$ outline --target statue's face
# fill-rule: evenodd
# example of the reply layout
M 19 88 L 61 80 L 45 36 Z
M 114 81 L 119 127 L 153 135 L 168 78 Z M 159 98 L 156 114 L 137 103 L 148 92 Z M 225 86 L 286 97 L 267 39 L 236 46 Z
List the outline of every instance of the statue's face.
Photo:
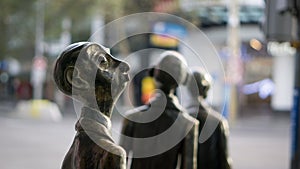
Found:
M 93 93 L 96 95 L 96 99 L 98 103 L 111 100 L 116 100 L 123 90 L 125 88 L 126 84 L 129 80 L 128 72 L 129 70 L 129 65 L 122 61 L 115 58 L 111 55 L 108 52 L 105 48 L 96 44 L 92 44 L 83 48 L 81 52 L 82 56 L 83 56 L 78 67 L 80 67 L 80 72 L 83 82 L 86 82 L 89 88 L 87 93 L 81 92 L 85 95 Z

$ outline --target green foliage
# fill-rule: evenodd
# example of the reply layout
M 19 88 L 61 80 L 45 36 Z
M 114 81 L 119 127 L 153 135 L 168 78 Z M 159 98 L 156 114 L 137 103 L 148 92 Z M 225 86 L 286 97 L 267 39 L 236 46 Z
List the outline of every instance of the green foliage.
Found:
M 0 42 L 0 60 L 7 57 L 13 57 L 22 60 L 27 60 L 34 56 L 35 34 L 38 2 L 43 2 L 44 4 L 43 10 L 44 14 L 44 31 L 45 41 L 57 41 L 60 37 L 62 30 L 62 20 L 67 17 L 71 19 L 72 23 L 72 27 L 71 30 L 74 41 L 81 40 L 87 40 L 90 33 L 90 21 L 93 14 L 98 13 L 113 19 L 119 17 L 122 13 L 122 0 L 42 0 L 28 0 L 24 1 L 14 0 L 0 0 L 0 6 L 3 7 L 0 11 L 0 27 L 1 31 Z
M 134 13 L 143 12 L 151 12 L 153 9 L 154 5 L 157 0 L 128 0 L 124 5 L 124 10 L 126 15 Z
M 23 1 L 11 0 L 0 0 L 0 6 L 3 7 L 0 11 L 0 26 L 1 30 L 0 43 L 0 60 L 6 57 L 15 55 L 16 51 L 14 50 L 23 50 L 23 54 L 28 52 L 26 49 L 30 48 L 30 40 L 32 40 L 32 30 L 31 25 L 33 21 L 32 17 L 33 5 L 34 0 Z
M 13 57 L 22 60 L 30 60 L 34 56 L 36 24 L 38 2 L 43 2 L 44 5 L 42 10 L 44 14 L 44 40 L 47 42 L 54 42 L 59 40 L 62 30 L 62 20 L 66 18 L 70 18 L 72 23 L 71 31 L 72 35 L 72 42 L 89 39 L 90 33 L 90 26 L 92 15 L 99 14 L 105 17 L 105 21 L 109 22 L 122 16 L 134 13 L 152 11 L 154 7 L 154 4 L 159 0 L 81 0 L 28 0 L 24 1 L 16 0 L 0 0 L 0 6 L 3 7 L 0 11 L 0 28 L 1 32 L 0 41 L 0 60 L 6 57 Z

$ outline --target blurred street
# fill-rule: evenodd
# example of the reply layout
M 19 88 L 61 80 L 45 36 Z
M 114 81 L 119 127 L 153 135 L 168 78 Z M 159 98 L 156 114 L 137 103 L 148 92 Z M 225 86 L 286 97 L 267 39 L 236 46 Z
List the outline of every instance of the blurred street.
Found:
M 59 122 L 54 122 L 42 120 L 26 119 L 21 119 L 13 117 L 9 112 L 10 105 L 6 107 L 1 106 L 0 121 L 0 131 L 1 135 L 0 144 L 0 169 L 18 169 L 22 168 L 39 169 L 55 169 L 60 168 L 64 156 L 72 142 L 75 133 L 74 129 L 74 125 L 76 121 L 76 114 L 69 115 Z M 236 121 L 230 125 L 230 132 L 229 147 L 230 153 L 233 159 L 233 169 L 289 169 L 290 139 L 290 124 L 289 113 L 285 112 L 271 112 L 268 107 L 253 107 L 249 108 L 242 108 Z M 119 129 L 121 125 L 119 116 L 115 114 L 113 117 L 113 130 L 115 131 Z M 117 135 L 114 140 L 118 140 Z
M 285 112 L 274 112 L 270 111 L 267 107 L 262 107 L 260 108 L 254 107 L 248 108 L 244 108 L 240 113 L 242 114 L 237 120 L 235 124 L 231 124 L 230 128 L 231 128 L 230 138 L 229 142 L 230 150 L 233 160 L 233 169 L 288 169 L 290 161 L 290 120 L 289 113 Z

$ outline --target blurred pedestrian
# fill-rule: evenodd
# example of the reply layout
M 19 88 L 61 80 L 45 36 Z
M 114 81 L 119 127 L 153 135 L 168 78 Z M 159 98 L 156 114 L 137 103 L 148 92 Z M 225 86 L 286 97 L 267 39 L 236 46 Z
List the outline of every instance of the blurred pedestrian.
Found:
M 227 138 L 229 134 L 229 129 L 228 125 L 227 120 L 223 118 L 221 114 L 220 114 L 214 110 L 207 104 L 205 100 L 211 85 L 211 79 L 209 74 L 199 68 L 192 71 L 193 76 L 191 77 L 187 86 L 189 92 L 192 99 L 198 102 L 186 108 L 191 114 L 194 117 L 200 121 L 199 129 L 198 152 L 197 165 L 199 169 L 231 169 L 231 160 L 228 154 L 227 142 Z
M 27 100 L 32 99 L 32 96 L 33 88 L 31 84 L 28 80 L 22 80 L 19 84 L 16 90 L 17 94 L 17 99 L 20 100 Z

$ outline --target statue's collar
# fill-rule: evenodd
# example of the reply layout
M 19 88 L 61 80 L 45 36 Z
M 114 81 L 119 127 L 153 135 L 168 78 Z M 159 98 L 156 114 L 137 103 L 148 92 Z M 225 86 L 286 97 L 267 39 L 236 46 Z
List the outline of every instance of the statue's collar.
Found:
M 82 109 L 80 118 L 85 118 L 89 119 L 94 120 L 99 123 L 103 125 L 109 130 L 111 129 L 111 122 L 110 118 L 104 115 L 98 110 L 96 110 L 92 108 L 87 107 L 83 107 Z
M 76 124 L 76 129 L 78 132 L 79 133 L 84 132 L 96 143 L 100 146 L 102 145 L 97 143 L 99 143 L 99 140 L 104 140 L 102 139 L 108 140 L 113 143 L 115 142 L 111 136 L 110 130 L 111 122 L 109 118 L 99 112 L 99 111 L 84 107 L 83 109 L 82 107 L 82 112 L 80 117 L 77 123 Z
M 155 97 L 151 100 L 150 101 L 150 105 L 158 106 L 159 105 L 164 106 L 169 109 L 174 109 L 179 111 L 183 111 L 184 109 L 180 104 L 178 98 L 174 95 L 168 95 L 162 92 L 163 91 L 158 91 L 155 93 Z

